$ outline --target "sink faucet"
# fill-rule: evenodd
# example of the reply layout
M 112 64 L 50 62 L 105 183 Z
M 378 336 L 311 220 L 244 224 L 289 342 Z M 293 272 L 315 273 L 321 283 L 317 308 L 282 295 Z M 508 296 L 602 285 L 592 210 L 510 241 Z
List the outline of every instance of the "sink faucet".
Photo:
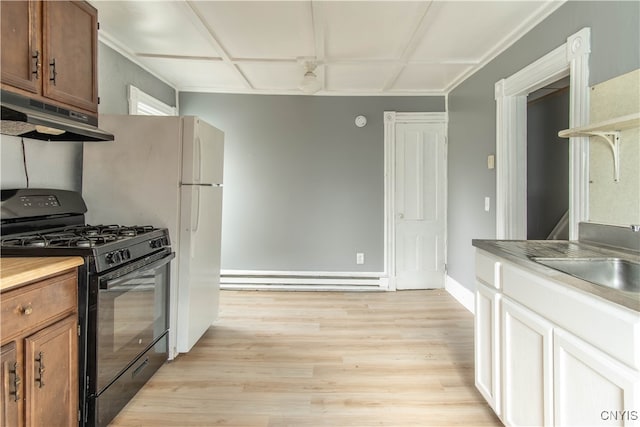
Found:
M 630 225 L 631 230 L 634 232 L 640 232 L 640 225 L 632 225 L 634 224 Z

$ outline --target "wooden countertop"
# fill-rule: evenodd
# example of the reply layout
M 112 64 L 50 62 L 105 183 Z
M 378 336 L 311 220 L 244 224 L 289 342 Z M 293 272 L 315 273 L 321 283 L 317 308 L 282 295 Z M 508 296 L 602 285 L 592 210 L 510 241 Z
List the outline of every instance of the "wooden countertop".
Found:
M 83 264 L 83 257 L 0 257 L 0 292 L 49 276 L 56 274 Z

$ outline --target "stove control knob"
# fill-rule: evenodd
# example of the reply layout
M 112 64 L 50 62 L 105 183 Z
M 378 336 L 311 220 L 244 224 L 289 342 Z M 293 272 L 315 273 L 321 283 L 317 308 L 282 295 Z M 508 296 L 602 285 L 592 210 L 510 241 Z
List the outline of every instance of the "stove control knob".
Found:
M 156 248 L 160 248 L 164 246 L 163 238 L 159 238 L 150 241 L 150 247 L 156 249 Z
M 124 249 L 120 251 L 120 253 L 121 259 L 124 261 L 128 260 L 132 257 L 131 256 L 129 249 Z
M 121 262 L 121 256 L 119 252 L 112 252 L 107 254 L 105 258 L 108 264 L 113 265 Z

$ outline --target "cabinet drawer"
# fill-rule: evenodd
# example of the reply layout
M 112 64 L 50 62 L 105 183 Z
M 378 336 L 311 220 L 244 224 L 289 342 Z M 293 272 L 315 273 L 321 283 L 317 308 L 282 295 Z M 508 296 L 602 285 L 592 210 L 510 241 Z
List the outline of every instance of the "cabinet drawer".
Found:
M 502 263 L 497 259 L 490 256 L 487 253 L 480 250 L 476 250 L 475 265 L 476 276 L 478 280 L 496 289 L 501 289 L 501 267 Z
M 77 273 L 73 271 L 3 293 L 2 297 L 0 316 L 2 320 L 0 332 L 3 341 L 8 340 L 22 333 L 63 315 L 75 312 L 77 307 Z

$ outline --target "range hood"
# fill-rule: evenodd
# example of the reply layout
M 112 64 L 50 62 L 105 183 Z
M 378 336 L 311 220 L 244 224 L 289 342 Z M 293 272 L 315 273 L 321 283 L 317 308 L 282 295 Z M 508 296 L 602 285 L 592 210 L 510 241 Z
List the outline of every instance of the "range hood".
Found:
M 98 121 L 96 117 L 42 102 L 20 95 L 2 90 L 0 98 L 1 110 L 0 133 L 2 134 L 47 141 L 73 141 L 78 142 L 101 141 L 114 141 L 114 135 L 97 128 Z

